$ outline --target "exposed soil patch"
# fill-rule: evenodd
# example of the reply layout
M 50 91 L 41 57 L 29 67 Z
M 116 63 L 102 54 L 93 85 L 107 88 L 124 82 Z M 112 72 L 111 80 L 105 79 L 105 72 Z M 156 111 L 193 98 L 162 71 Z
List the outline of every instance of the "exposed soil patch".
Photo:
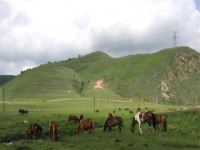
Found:
M 95 84 L 94 89 L 104 89 L 104 80 L 97 80 Z

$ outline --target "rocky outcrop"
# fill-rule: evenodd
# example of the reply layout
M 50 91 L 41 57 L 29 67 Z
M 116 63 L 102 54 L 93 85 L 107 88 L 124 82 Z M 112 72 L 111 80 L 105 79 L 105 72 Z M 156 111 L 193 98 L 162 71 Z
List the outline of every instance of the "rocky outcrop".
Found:
M 169 99 L 175 97 L 177 97 L 177 95 L 176 91 L 171 90 L 179 88 L 174 86 L 176 86 L 176 85 L 172 83 L 180 83 L 185 80 L 191 77 L 189 76 L 196 72 L 200 72 L 200 54 L 197 52 L 189 48 L 185 47 L 186 48 L 180 48 L 182 49 L 178 50 L 175 56 L 171 62 L 171 63 L 167 69 L 166 75 L 165 79 L 160 81 L 160 86 L 161 94 L 164 99 Z M 173 85 L 174 87 L 172 87 Z

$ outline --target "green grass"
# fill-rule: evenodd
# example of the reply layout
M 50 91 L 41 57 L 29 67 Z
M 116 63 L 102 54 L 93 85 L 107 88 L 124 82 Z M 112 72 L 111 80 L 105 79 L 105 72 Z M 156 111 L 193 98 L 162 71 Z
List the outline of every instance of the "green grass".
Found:
M 109 100 L 97 100 L 96 103 L 101 112 L 97 113 L 93 112 L 93 99 L 77 99 L 75 98 L 71 100 L 55 101 L 15 101 L 6 103 L 6 112 L 4 113 L 0 112 L 0 138 L 4 137 L 9 134 L 24 134 L 29 124 L 23 124 L 22 121 L 27 120 L 31 123 L 38 122 L 44 129 L 47 133 L 49 121 L 56 120 L 58 126 L 60 139 L 56 142 L 49 139 L 39 140 L 29 140 L 25 139 L 16 141 L 11 145 L 0 144 L 0 150 L 15 149 L 24 146 L 33 149 L 83 149 L 101 149 L 150 149 L 154 150 L 167 149 L 200 149 L 200 128 L 199 124 L 200 120 L 200 111 L 194 111 L 170 113 L 168 108 L 175 106 L 161 105 L 156 105 L 151 103 L 129 102 L 121 102 L 111 101 L 111 106 Z M 158 133 L 153 131 L 151 134 L 145 133 L 146 125 L 143 125 L 144 134 L 140 136 L 137 128 L 134 134 L 130 134 L 131 115 L 127 112 L 123 110 L 121 111 L 116 111 L 116 115 L 123 116 L 124 126 L 120 135 L 117 128 L 114 128 L 112 134 L 104 133 L 102 127 L 108 113 L 119 108 L 129 108 L 135 111 L 139 107 L 143 108 L 146 107 L 157 110 L 155 112 L 166 112 L 168 117 L 168 133 Z M 70 114 L 78 115 L 82 113 L 86 117 L 93 118 L 96 124 L 95 133 L 88 134 L 72 135 L 73 131 L 76 125 L 67 121 L 66 117 Z M 29 117 L 20 117 L 18 113 L 19 108 L 29 109 Z

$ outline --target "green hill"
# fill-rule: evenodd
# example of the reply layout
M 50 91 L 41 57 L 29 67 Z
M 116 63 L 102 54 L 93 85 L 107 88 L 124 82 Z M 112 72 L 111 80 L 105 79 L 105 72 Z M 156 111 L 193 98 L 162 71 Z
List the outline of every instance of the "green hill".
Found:
M 179 102 L 183 102 L 187 103 L 196 101 L 200 96 L 199 76 L 200 70 L 200 54 L 188 47 L 177 47 L 175 48 L 167 49 L 151 54 L 145 54 L 133 55 L 117 58 L 113 58 L 102 52 L 98 51 L 78 58 L 74 58 L 59 62 L 46 64 L 30 70 L 26 71 L 7 84 L 5 86 L 7 93 L 7 99 L 54 99 L 78 97 L 90 97 L 95 95 L 101 97 L 119 97 L 152 101 Z

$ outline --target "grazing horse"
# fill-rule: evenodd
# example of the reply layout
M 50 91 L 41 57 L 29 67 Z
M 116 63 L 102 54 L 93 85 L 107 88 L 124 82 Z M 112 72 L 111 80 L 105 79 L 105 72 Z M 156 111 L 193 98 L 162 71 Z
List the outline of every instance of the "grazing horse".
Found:
M 122 118 L 117 116 L 113 117 L 113 116 L 110 112 L 109 115 L 107 119 L 104 124 L 104 130 L 103 128 L 104 132 L 105 132 L 108 127 L 108 132 L 111 132 L 112 131 L 112 127 L 118 126 L 119 127 L 119 131 L 121 134 L 121 127 L 123 127 L 123 122 Z
M 79 123 L 83 118 L 84 120 L 84 115 L 82 114 L 80 114 L 79 119 Z
M 74 115 L 70 115 L 68 118 L 68 121 L 74 121 L 72 122 L 78 123 L 79 122 L 79 118 L 78 117 Z
M 164 114 L 155 114 L 155 117 L 157 125 L 158 131 L 159 129 L 159 124 L 162 124 L 162 131 L 167 132 L 167 116 Z
M 84 119 L 80 120 L 79 124 L 78 124 L 76 129 L 75 132 L 76 133 L 78 134 L 82 131 L 88 131 L 90 133 L 94 132 L 94 123 L 92 119 L 88 118 L 86 119 Z
M 139 112 L 141 111 L 137 112 L 132 121 L 131 128 L 131 132 L 134 132 L 135 126 L 137 123 L 139 127 L 139 131 L 141 135 L 142 134 L 142 130 L 141 125 L 143 123 L 147 123 L 148 125 L 148 131 L 151 131 L 151 127 L 153 124 L 153 126 L 156 131 L 156 123 L 157 125 L 156 121 L 155 114 L 154 114 L 151 112 L 145 111 L 147 112 Z
M 55 121 L 51 121 L 49 125 L 49 135 L 51 139 L 53 139 L 57 140 L 57 126 Z
M 41 126 L 36 123 L 35 124 L 31 124 L 28 129 L 27 132 L 28 138 L 31 138 L 31 140 L 34 134 L 36 140 L 37 139 L 40 137 L 41 137 L 43 129 Z
M 23 115 L 28 115 L 28 110 L 20 109 L 19 110 L 20 116 Z

